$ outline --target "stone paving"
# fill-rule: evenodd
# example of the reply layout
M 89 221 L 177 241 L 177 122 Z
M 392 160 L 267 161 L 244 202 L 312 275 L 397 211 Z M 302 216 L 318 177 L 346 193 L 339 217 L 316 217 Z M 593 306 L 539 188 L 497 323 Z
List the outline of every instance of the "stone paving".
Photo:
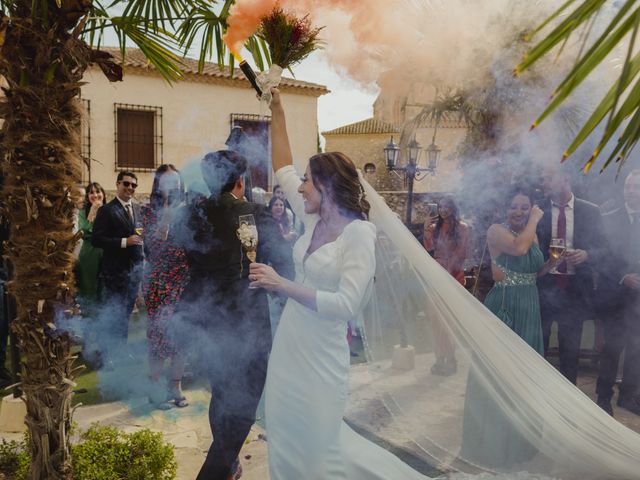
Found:
M 209 394 L 205 389 L 191 389 L 186 392 L 191 405 L 183 409 L 174 408 L 168 411 L 150 410 L 146 399 L 138 399 L 127 403 L 115 402 L 92 406 L 80 407 L 75 411 L 74 419 L 81 431 L 96 422 L 116 426 L 126 431 L 147 428 L 164 433 L 166 439 L 174 445 L 178 464 L 178 480 L 194 480 L 212 440 L 207 418 Z M 367 386 L 370 377 L 369 366 L 361 364 L 353 366 L 351 372 L 352 387 L 346 418 L 355 428 L 364 423 L 375 426 L 373 431 L 366 432 L 401 456 L 408 452 L 411 456 L 413 446 L 408 442 L 397 423 L 392 422 L 387 410 L 381 402 L 373 397 Z M 262 427 L 255 425 L 241 453 L 245 480 L 268 480 L 267 455 L 267 440 Z M 616 408 L 614 403 L 616 419 L 640 434 L 640 418 L 623 409 Z M 593 399 L 595 389 L 595 376 L 593 372 L 585 371 L 579 379 L 579 387 Z M 435 403 L 425 408 L 434 419 L 447 413 L 448 405 Z M 21 433 L 0 433 L 0 438 L 20 439 Z M 461 374 L 460 379 L 451 381 L 464 381 Z M 437 419 L 432 424 L 437 428 Z

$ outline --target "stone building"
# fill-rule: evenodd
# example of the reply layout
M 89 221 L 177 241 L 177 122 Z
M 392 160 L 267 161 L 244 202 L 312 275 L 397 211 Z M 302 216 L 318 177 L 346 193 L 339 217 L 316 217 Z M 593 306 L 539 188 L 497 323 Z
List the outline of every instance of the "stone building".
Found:
M 180 169 L 189 168 L 197 172 L 197 162 L 206 152 L 224 148 L 232 126 L 241 126 L 253 141 L 255 153 L 250 160 L 253 184 L 268 190 L 272 187 L 272 172 L 270 158 L 268 108 L 261 112 L 261 104 L 256 100 L 254 91 L 238 69 L 233 75 L 227 70 L 221 71 L 216 64 L 207 63 L 202 72 L 198 73 L 197 60 L 184 59 L 184 77 L 179 81 L 169 85 L 137 49 L 128 49 L 124 61 L 125 76 L 123 82 L 109 83 L 98 67 L 91 67 L 85 75 L 82 96 L 85 114 L 82 132 L 82 151 L 84 162 L 83 181 L 98 181 L 108 190 L 114 190 L 117 172 L 122 169 L 134 170 L 139 178 L 139 196 L 143 197 L 151 191 L 154 170 L 162 163 L 173 163 Z M 283 77 L 281 90 L 288 109 L 288 127 L 294 158 L 305 159 L 317 152 L 317 98 L 329 92 L 324 86 Z M 117 59 L 121 55 L 117 49 L 108 49 Z
M 395 211 L 404 218 L 407 186 L 402 172 L 387 172 L 384 148 L 392 139 L 399 144 L 402 127 L 404 123 L 414 118 L 434 97 L 434 91 L 417 84 L 408 95 L 400 97 L 382 92 L 374 104 L 374 117 L 321 133 L 326 140 L 325 151 L 340 151 L 348 155 L 363 172 L 365 177 Z M 435 142 L 441 150 L 439 164 L 434 175 L 427 174 L 414 183 L 414 203 L 413 222 L 424 222 L 425 210 L 425 203 L 436 200 L 444 193 L 455 191 L 458 186 L 460 175 L 457 148 L 465 137 L 467 130 L 466 123 L 455 113 L 446 113 L 438 124 Z M 423 122 L 416 130 L 416 139 L 423 148 L 431 144 L 436 126 L 431 120 Z M 422 151 L 418 161 L 419 165 L 426 166 L 426 152 Z M 406 164 L 406 160 L 401 156 L 400 165 Z

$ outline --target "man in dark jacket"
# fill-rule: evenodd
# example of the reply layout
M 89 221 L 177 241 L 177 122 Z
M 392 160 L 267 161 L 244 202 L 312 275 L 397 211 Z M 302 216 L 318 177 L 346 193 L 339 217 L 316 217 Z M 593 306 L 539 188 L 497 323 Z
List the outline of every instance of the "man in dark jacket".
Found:
M 270 263 L 277 271 L 290 268 L 290 258 L 273 219 L 264 205 L 255 204 L 244 200 L 246 159 L 237 153 L 229 151 L 218 151 L 205 156 L 202 162 L 203 177 L 212 194 L 208 199 L 189 208 L 186 220 L 181 220 L 182 242 L 188 259 L 190 279 L 180 302 L 175 330 L 187 343 L 185 347 L 194 361 L 195 367 L 208 376 L 211 387 L 210 423 L 214 439 L 197 480 L 225 480 L 235 473 L 237 457 L 255 419 L 255 414 L 266 378 L 267 361 L 271 346 L 271 333 L 267 294 L 263 289 L 250 289 L 248 277 L 250 260 L 238 237 L 241 216 L 252 216 L 258 232 L 257 262 Z
M 116 185 L 117 191 L 116 198 L 99 209 L 93 227 L 92 243 L 95 247 L 102 248 L 104 252 L 102 260 L 100 274 L 103 285 L 102 303 L 97 335 L 103 359 L 109 362 L 119 358 L 127 341 L 129 317 L 135 304 L 142 276 L 143 256 L 141 232 L 136 233 L 136 229 L 142 222 L 138 204 L 132 200 L 137 186 L 137 176 L 130 172 L 122 171 L 118 173 Z
M 575 385 L 577 380 L 580 348 L 584 320 L 595 318 L 594 306 L 596 267 L 601 265 L 607 254 L 607 243 L 603 228 L 600 210 L 596 205 L 575 197 L 572 191 L 570 174 L 558 165 L 549 165 L 543 170 L 542 181 L 543 190 L 547 198 L 541 206 L 545 214 L 538 225 L 537 233 L 541 249 L 547 261 L 549 254 L 549 247 L 552 238 L 564 240 L 566 245 L 565 260 L 556 267 L 558 273 L 552 273 L 541 277 L 538 283 L 540 295 L 543 335 L 545 352 L 548 348 L 552 322 L 557 322 L 559 347 L 559 371 Z
M 606 411 L 612 415 L 611 399 L 618 371 L 618 365 L 621 352 L 625 350 L 622 382 L 619 387 L 618 405 L 640 416 L 640 397 L 638 389 L 640 385 L 640 168 L 629 173 L 624 185 L 624 193 L 625 205 L 604 215 L 605 228 L 610 237 L 611 253 L 600 281 L 600 315 L 604 322 L 605 341 L 600 359 L 599 377 L 597 383 L 598 404 Z

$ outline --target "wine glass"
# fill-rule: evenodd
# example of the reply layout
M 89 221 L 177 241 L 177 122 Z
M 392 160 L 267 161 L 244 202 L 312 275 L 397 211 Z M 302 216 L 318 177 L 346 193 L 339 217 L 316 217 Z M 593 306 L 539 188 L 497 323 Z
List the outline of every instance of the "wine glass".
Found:
M 258 231 L 255 222 L 255 217 L 251 214 L 239 216 L 239 227 L 237 231 L 237 235 L 243 247 L 246 251 L 247 257 L 251 263 L 256 262 L 258 241 Z
M 558 260 L 563 256 L 566 250 L 566 244 L 564 238 L 552 238 L 550 242 L 549 251 L 550 255 L 553 259 Z M 556 263 L 549 273 L 556 274 L 562 274 L 564 273 L 557 270 L 558 263 Z

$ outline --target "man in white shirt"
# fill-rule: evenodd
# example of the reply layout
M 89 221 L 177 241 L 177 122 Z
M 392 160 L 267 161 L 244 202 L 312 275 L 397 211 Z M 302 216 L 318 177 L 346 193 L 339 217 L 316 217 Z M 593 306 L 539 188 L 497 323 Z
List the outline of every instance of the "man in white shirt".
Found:
M 542 174 L 542 188 L 547 198 L 541 206 L 546 214 L 538 225 L 537 233 L 541 249 L 547 261 L 549 254 L 549 246 L 552 239 L 563 240 L 566 246 L 565 260 L 556 266 L 558 273 L 550 273 L 540 278 L 538 284 L 539 288 L 545 351 L 548 349 L 551 326 L 556 321 L 558 325 L 559 359 L 559 369 L 574 385 L 577 380 L 580 346 L 584 321 L 595 317 L 594 306 L 596 269 L 606 257 L 607 247 L 600 211 L 596 205 L 575 197 L 572 190 L 570 175 L 567 168 L 554 163 L 544 167 Z
M 634 169 L 626 178 L 624 186 L 625 205 L 602 216 L 610 241 L 611 253 L 600 281 L 602 293 L 598 296 L 601 301 L 600 315 L 604 322 L 605 343 L 601 352 L 599 374 L 597 384 L 598 404 L 608 413 L 613 414 L 611 403 L 618 370 L 620 354 L 625 350 L 622 381 L 619 386 L 618 405 L 640 416 L 640 221 L 640 169 Z
M 133 172 L 122 171 L 118 173 L 116 185 L 117 191 L 116 198 L 99 209 L 93 227 L 92 243 L 96 247 L 104 249 L 100 275 L 103 283 L 103 297 L 98 328 L 103 330 L 98 335 L 103 356 L 111 361 L 126 344 L 128 332 L 128 321 L 134 306 L 142 276 L 143 253 L 141 231 L 142 220 L 138 204 L 132 200 L 137 186 L 137 178 Z

